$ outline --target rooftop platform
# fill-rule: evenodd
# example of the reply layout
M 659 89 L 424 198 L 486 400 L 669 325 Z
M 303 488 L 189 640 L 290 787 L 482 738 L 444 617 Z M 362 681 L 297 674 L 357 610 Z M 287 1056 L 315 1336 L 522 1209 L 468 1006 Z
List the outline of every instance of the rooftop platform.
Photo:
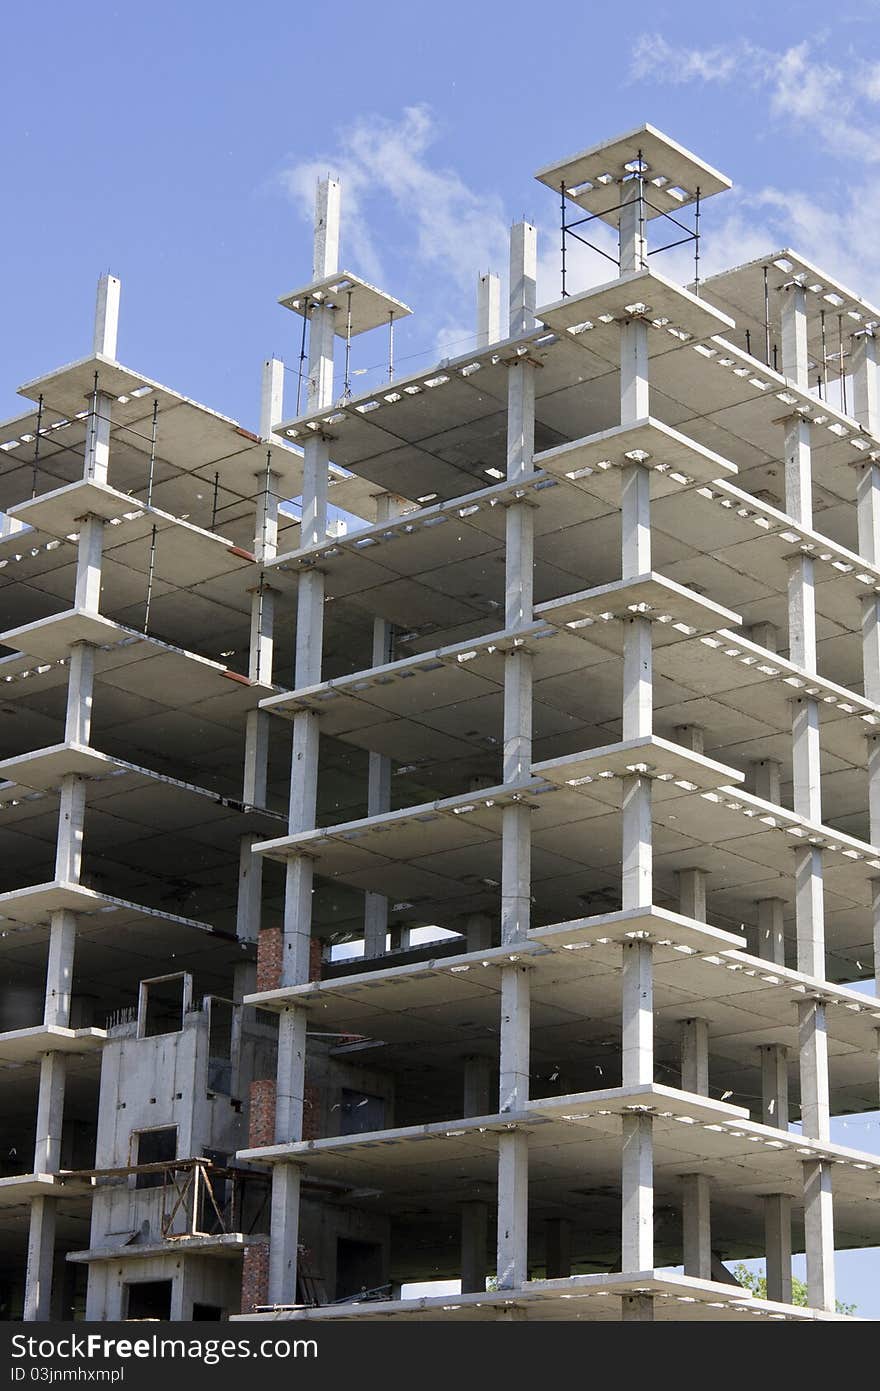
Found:
M 315 308 L 330 308 L 334 310 L 334 333 L 344 338 L 347 333 L 352 337 L 408 316 L 413 312 L 407 305 L 377 288 L 350 271 L 345 270 L 312 282 L 307 286 L 289 293 L 279 298 L 279 304 L 305 317 Z
M 771 347 L 781 352 L 781 310 L 785 295 L 796 287 L 805 288 L 808 334 L 808 352 L 811 359 L 811 381 L 823 376 L 826 390 L 839 374 L 841 338 L 846 356 L 851 354 L 850 336 L 857 333 L 872 332 L 880 325 L 880 310 L 793 250 L 785 248 L 708 278 L 701 283 L 701 294 L 736 321 L 736 340 L 742 344 L 748 330 L 753 355 L 764 356 L 768 335 Z M 830 378 L 822 363 L 826 358 L 831 368 Z
M 589 148 L 577 154 L 543 167 L 534 177 L 558 194 L 561 188 L 568 198 L 586 211 L 617 227 L 622 181 L 641 171 L 645 183 L 646 219 L 675 212 L 694 202 L 730 188 L 732 181 L 647 122 L 632 131 Z

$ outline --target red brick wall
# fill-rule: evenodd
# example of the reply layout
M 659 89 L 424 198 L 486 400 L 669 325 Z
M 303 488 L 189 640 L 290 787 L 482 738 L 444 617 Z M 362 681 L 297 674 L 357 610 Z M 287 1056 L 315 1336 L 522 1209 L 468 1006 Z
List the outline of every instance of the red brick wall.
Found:
M 312 937 L 310 941 L 309 976 L 310 981 L 320 980 L 322 973 L 322 945 L 319 938 Z
M 276 1083 L 274 1079 L 259 1079 L 251 1082 L 249 1096 L 249 1116 L 248 1139 L 250 1148 L 274 1144 L 276 1097 Z
M 320 1091 L 317 1086 L 306 1083 L 304 1090 L 304 1096 L 302 1138 L 307 1140 L 320 1138 L 321 1126 Z
M 269 1247 L 268 1243 L 246 1245 L 243 1256 L 241 1293 L 241 1312 L 246 1314 L 253 1311 L 256 1306 L 268 1304 Z
M 256 988 L 257 992 L 269 991 L 279 988 L 281 981 L 281 969 L 283 945 L 282 932 L 279 926 L 261 929 L 258 938 Z
M 261 930 L 258 939 L 256 988 L 257 992 L 274 990 L 280 988 L 283 950 L 283 939 L 281 927 L 269 927 Z M 317 980 L 321 978 L 321 957 L 322 949 L 320 939 L 313 937 L 310 942 L 309 963 L 309 980 Z

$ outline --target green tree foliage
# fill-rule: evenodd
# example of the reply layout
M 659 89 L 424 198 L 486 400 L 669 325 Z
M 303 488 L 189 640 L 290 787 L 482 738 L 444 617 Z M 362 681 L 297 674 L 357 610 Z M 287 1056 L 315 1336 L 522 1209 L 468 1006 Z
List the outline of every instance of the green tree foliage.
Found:
M 767 1286 L 766 1275 L 750 1270 L 740 1262 L 733 1269 L 732 1273 L 736 1280 L 757 1298 L 767 1299 Z M 806 1283 L 793 1276 L 792 1281 L 792 1304 L 806 1307 L 808 1303 Z M 853 1315 L 856 1311 L 856 1304 L 846 1304 L 839 1300 L 835 1302 L 837 1312 L 846 1315 Z

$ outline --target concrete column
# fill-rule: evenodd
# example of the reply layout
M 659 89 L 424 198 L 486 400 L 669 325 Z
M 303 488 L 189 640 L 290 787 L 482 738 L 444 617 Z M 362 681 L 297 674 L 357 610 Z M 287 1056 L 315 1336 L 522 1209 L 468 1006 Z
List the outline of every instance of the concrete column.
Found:
M 93 340 L 93 353 L 112 359 L 116 359 L 121 289 L 121 283 L 118 277 L 107 274 L 100 277 L 97 290 Z
M 266 583 L 261 572 L 259 583 L 251 591 L 251 614 L 248 664 L 248 676 L 251 681 L 267 685 L 272 682 L 274 654 L 274 601 L 276 591 Z M 239 845 L 239 874 L 235 932 L 241 940 L 254 941 L 258 939 L 261 923 L 263 872 L 263 859 L 252 854 L 252 846 L 261 838 L 250 833 L 241 838 Z M 248 713 L 246 725 L 242 799 L 247 805 L 265 806 L 267 801 L 268 757 L 271 714 L 256 708 Z M 255 473 L 256 509 L 253 549 L 256 561 L 269 563 L 277 555 L 279 474 L 271 469 L 271 451 L 265 468 Z M 260 436 L 268 441 L 272 438 L 272 425 L 283 416 L 283 361 L 274 358 L 264 362 L 261 381 Z
M 65 741 L 85 745 L 89 745 L 93 707 L 95 659 L 95 647 L 89 644 L 77 643 L 70 648 L 65 729 Z
M 83 831 L 85 811 L 85 781 L 75 774 L 67 774 L 61 780 L 59 815 L 59 825 L 56 848 L 55 878 L 63 882 L 79 883 L 81 870 Z
M 67 1027 L 69 1023 L 73 976 L 76 929 L 76 916 L 68 910 L 57 910 L 51 913 L 44 1014 L 44 1025 L 49 1026 Z
M 364 931 L 364 956 L 372 958 L 385 954 L 388 929 L 389 903 L 387 896 L 367 891 L 365 896 Z M 368 756 L 368 793 L 367 814 L 371 817 L 391 810 L 391 779 L 392 763 L 391 758 L 371 750 Z M 393 660 L 393 625 L 379 617 L 373 619 L 372 667 L 384 666 Z M 399 516 L 405 501 L 394 494 L 384 493 L 377 498 L 377 521 L 381 522 Z
M 306 1047 L 306 1010 L 293 1005 L 279 1014 L 275 1139 L 276 1144 L 300 1140 L 302 1136 Z
M 762 759 L 752 762 L 751 767 L 753 791 L 755 795 L 767 801 L 781 805 L 781 766 L 778 761 L 771 759 Z
M 499 1135 L 497 1267 L 500 1288 L 511 1288 L 523 1283 L 528 1275 L 528 1137 L 525 1131 L 513 1130 Z M 516 1112 L 529 1097 L 530 990 L 527 969 L 515 964 L 502 968 L 499 1110 Z M 502 823 L 501 944 L 524 940 L 529 928 L 531 900 L 530 850 L 532 838 L 528 808 L 515 804 L 503 808 Z M 530 777 L 532 754 L 532 658 L 527 652 L 517 648 L 505 657 L 503 780 L 508 785 Z M 505 582 L 505 624 L 508 630 L 532 621 L 534 513 L 524 500 L 509 506 L 506 517 Z M 515 359 L 508 367 L 507 475 L 513 482 L 534 472 L 534 367 L 527 357 Z M 511 228 L 509 330 L 512 337 L 533 328 L 536 299 L 537 249 L 535 228 L 525 222 Z
M 23 1321 L 47 1321 L 51 1316 L 52 1282 L 53 1274 L 56 1214 L 55 1199 L 43 1196 L 31 1198 L 23 1313 Z
M 709 1095 L 709 1041 L 708 1022 L 702 1019 L 693 1018 L 682 1020 L 680 1025 L 681 1039 L 681 1084 L 683 1090 L 700 1095 Z
M 491 916 L 486 913 L 470 914 L 465 920 L 464 931 L 467 951 L 477 951 L 489 948 L 493 945 L 493 924 Z
M 712 1278 L 711 1219 L 710 1183 L 707 1175 L 696 1173 L 683 1176 L 682 1187 L 683 1266 L 686 1275 L 708 1280 Z
M 787 1050 L 783 1045 L 771 1044 L 760 1046 L 762 1082 L 762 1102 L 761 1119 L 762 1123 L 783 1130 L 789 1130 L 789 1100 Z
M 833 1224 L 830 1170 L 817 1161 L 804 1164 L 804 1215 L 807 1251 L 808 1295 L 811 1304 L 833 1309 Z M 825 1006 L 813 1000 L 799 1004 L 799 1056 L 803 1131 L 812 1138 L 827 1139 L 830 1131 Z M 825 979 L 823 866 L 821 850 L 811 847 L 796 852 L 795 883 L 799 971 Z M 794 702 L 793 733 L 794 810 L 814 821 L 821 822 L 821 790 L 817 703 L 809 699 Z M 805 557 L 792 560 L 789 584 L 789 642 L 791 659 L 809 671 L 816 671 L 816 639 L 813 561 Z M 809 423 L 794 417 L 785 426 L 785 476 L 786 510 L 800 523 L 812 525 L 812 489 Z M 808 386 L 805 289 L 790 285 L 783 303 L 783 371 L 801 386 Z
M 42 1055 L 41 1060 L 34 1160 L 34 1173 L 57 1173 L 60 1167 L 60 1152 L 62 1132 L 66 1075 L 66 1055 L 59 1052 L 49 1052 Z
M 835 1307 L 835 1292 L 833 1202 L 830 1165 L 821 1161 L 805 1161 L 804 1166 L 804 1204 L 807 1280 L 807 1298 L 810 1306 L 833 1312 Z
M 90 613 L 98 613 L 100 606 L 101 578 L 104 520 L 95 516 L 87 516 L 80 520 L 79 527 L 77 569 L 74 604 L 76 608 L 85 610 Z
M 100 484 L 107 484 L 108 480 L 113 397 L 99 390 L 90 394 L 88 398 L 89 408 L 84 455 L 84 479 Z
M 653 1142 L 651 1117 L 629 1114 L 622 1119 L 622 1270 L 646 1270 L 653 1266 Z M 623 1086 L 653 1082 L 652 952 L 648 943 L 636 942 L 623 948 L 622 987 L 623 1011 Z M 649 907 L 653 899 L 651 785 L 649 778 L 636 774 L 622 779 L 622 908 Z M 624 740 L 652 734 L 652 643 L 650 625 L 643 617 L 625 621 L 623 639 L 623 697 L 622 730 Z M 621 470 L 621 574 L 626 580 L 651 569 L 650 473 L 636 462 Z M 640 318 L 621 325 L 620 360 L 621 424 L 626 425 L 649 415 L 648 345 L 647 324 Z M 642 180 L 639 176 L 622 184 L 619 229 L 621 275 L 647 265 Z M 653 1305 L 631 1304 L 624 1299 L 623 1317 L 653 1317 Z
M 515 1288 L 525 1283 L 528 1277 L 528 1134 L 520 1128 L 499 1134 L 498 1157 L 498 1219 L 497 1279 L 499 1289 Z
M 653 1268 L 653 1141 L 651 1116 L 643 1114 L 626 1114 L 622 1120 L 622 1270 L 628 1273 Z M 650 943 L 637 940 L 622 947 L 622 1083 L 624 1087 L 652 1084 L 653 1080 L 653 953 Z
M 477 348 L 482 349 L 502 338 L 501 289 L 501 279 L 499 275 L 490 272 L 479 275 L 477 283 Z
M 545 1220 L 545 1256 L 546 1278 L 550 1279 L 569 1278 L 572 1273 L 571 1267 L 572 1263 L 571 1251 L 572 1223 L 568 1218 L 551 1218 Z
M 294 1164 L 284 1163 L 273 1166 L 270 1208 L 270 1223 L 271 1237 L 269 1257 L 268 1297 L 271 1304 L 291 1304 L 296 1302 L 301 1178 L 300 1169 Z
M 499 1112 L 518 1111 L 523 1107 L 529 1095 L 530 996 L 529 969 L 521 964 L 513 964 L 502 969 L 501 992 L 501 1020 L 499 1098 Z
M 97 373 L 98 389 L 90 395 L 84 461 L 84 478 L 105 484 L 108 480 L 111 415 L 114 396 L 100 391 L 100 367 Z M 109 359 L 116 359 L 121 284 L 118 278 L 107 274 L 99 279 L 97 292 L 93 340 L 93 352 Z
M 757 925 L 757 956 L 777 965 L 785 966 L 784 910 L 785 906 L 784 900 L 772 898 L 757 901 L 758 920 Z
M 622 1271 L 632 1273 L 653 1269 L 653 1154 L 652 1119 L 648 1114 L 624 1115 L 622 1128 Z
M 828 1140 L 830 1136 L 830 1116 L 826 1016 L 826 1006 L 819 1001 L 807 1000 L 798 1004 L 801 1095 L 801 1116 L 804 1134 L 819 1140 Z
M 775 1194 L 764 1197 L 767 1299 L 790 1304 L 792 1297 L 791 1242 L 791 1198 L 786 1194 Z
M 528 1278 L 528 1135 L 515 1128 L 498 1138 L 498 1281 L 500 1289 L 514 1288 Z M 528 1098 L 528 1046 L 530 1042 L 530 987 L 526 968 L 513 964 L 503 968 L 500 1025 L 499 1111 L 516 1111 Z M 500 891 L 500 939 L 502 943 L 519 942 L 527 936 L 531 907 L 531 829 L 528 809 L 514 803 L 502 813 L 502 885 Z M 503 781 L 516 784 L 531 775 L 531 656 L 518 649 L 505 657 L 505 726 L 503 730 Z M 531 622 L 534 551 L 534 514 L 528 505 L 518 501 L 507 509 L 505 565 L 506 592 L 505 619 L 507 630 Z M 518 480 L 534 472 L 535 404 L 534 366 L 523 356 L 507 368 L 507 479 Z M 510 334 L 515 335 L 534 326 L 537 235 L 529 223 L 518 223 L 510 232 Z
M 269 1286 L 271 1302 L 293 1302 L 296 1292 L 300 1175 L 294 1165 L 278 1165 L 273 1171 Z M 281 984 L 302 984 L 309 979 L 313 872 L 309 857 L 297 856 L 286 863 Z M 286 1010 L 279 1023 L 276 1118 L 276 1134 L 287 1140 L 301 1139 L 305 1064 L 305 1020 L 300 1009 Z M 294 716 L 288 822 L 290 834 L 315 828 L 319 743 L 319 720 L 311 711 L 300 711 Z M 298 584 L 294 684 L 299 689 L 320 681 L 323 643 L 324 575 L 316 569 L 301 574 Z M 302 507 L 300 544 L 304 547 L 322 542 L 326 534 L 329 473 L 329 447 L 326 440 L 315 437 L 304 444 Z M 332 403 L 333 383 L 334 319 L 331 307 L 316 307 L 310 316 L 308 410 L 317 410 Z M 316 281 L 335 272 L 338 267 L 340 184 L 331 178 L 317 184 L 313 269 Z
M 461 1293 L 480 1292 L 485 1290 L 488 1271 L 488 1248 L 489 1204 L 482 1200 L 470 1200 L 463 1203 L 461 1217 Z
M 651 944 L 645 941 L 627 942 L 622 948 L 622 1084 L 625 1087 L 653 1083 L 653 950 Z
M 768 651 L 775 653 L 778 649 L 778 636 L 776 626 L 768 622 L 758 622 L 749 627 L 749 636 L 753 642 L 763 647 Z
M 188 1322 L 192 1320 L 194 1296 L 197 1288 L 190 1262 L 182 1260 L 173 1277 L 170 1313 L 170 1322 Z
M 700 922 L 706 922 L 707 915 L 706 898 L 706 889 L 707 871 L 697 868 L 678 871 L 679 891 L 679 910 L 681 914 Z
M 236 932 L 239 939 L 255 941 L 259 933 L 261 921 L 263 870 L 262 857 L 252 855 L 252 847 L 261 837 L 249 833 L 240 839 Z M 242 799 L 248 805 L 264 807 L 267 800 L 268 758 L 271 714 L 256 709 L 249 712 L 246 720 Z M 272 681 L 273 644 L 274 591 L 262 582 L 252 593 L 249 677 L 252 681 L 268 684 Z
M 491 1078 L 492 1066 L 489 1058 L 481 1056 L 473 1056 L 464 1060 L 463 1117 L 490 1115 L 491 1101 Z
M 855 338 L 852 367 L 855 418 L 876 437 L 880 431 L 880 366 L 878 362 L 877 340 L 872 332 Z M 873 461 L 857 469 L 858 551 L 868 561 L 876 565 L 880 560 L 880 465 Z M 880 704 L 880 600 L 873 595 L 862 600 L 862 626 L 863 684 L 865 697 Z M 872 844 L 880 845 L 880 742 L 875 735 L 868 738 L 869 837 Z M 875 882 L 872 909 L 875 978 L 880 992 L 880 893 Z

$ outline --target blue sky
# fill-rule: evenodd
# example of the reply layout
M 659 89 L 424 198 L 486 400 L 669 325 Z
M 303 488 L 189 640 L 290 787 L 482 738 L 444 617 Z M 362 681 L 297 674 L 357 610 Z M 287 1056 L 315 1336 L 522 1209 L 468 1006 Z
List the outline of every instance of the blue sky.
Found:
M 532 179 L 535 168 L 648 119 L 733 177 L 735 190 L 705 205 L 705 267 L 720 268 L 788 243 L 873 301 L 880 300 L 880 31 L 877 0 L 840 0 L 829 23 L 828 5 L 743 0 L 737 6 L 634 0 L 624 8 L 567 0 L 537 7 L 515 0 L 451 1 L 432 9 L 397 0 L 310 6 L 279 0 L 193 0 L 140 7 L 89 0 L 83 7 L 48 0 L 39 7 L 7 6 L 0 108 L 6 205 L 1 229 L 0 417 L 21 410 L 16 385 L 89 351 L 95 281 L 108 268 L 124 281 L 119 356 L 130 365 L 255 427 L 261 363 L 272 352 L 295 365 L 299 322 L 276 305 L 278 295 L 308 281 L 310 269 L 309 201 L 317 171 L 343 175 L 343 263 L 414 306 L 398 337 L 398 364 L 419 368 L 447 349 L 464 351 L 473 329 L 475 276 L 504 266 L 506 227 L 524 215 L 539 225 L 542 287 L 548 298 L 558 293 L 555 200 Z M 840 1294 L 880 1318 L 880 1260 L 859 1255 L 839 1258 Z M 877 1117 L 838 1133 L 847 1144 L 880 1150 Z M 355 367 L 381 371 L 384 343 L 357 344 Z M 583 283 L 605 276 L 598 263 L 579 263 Z

